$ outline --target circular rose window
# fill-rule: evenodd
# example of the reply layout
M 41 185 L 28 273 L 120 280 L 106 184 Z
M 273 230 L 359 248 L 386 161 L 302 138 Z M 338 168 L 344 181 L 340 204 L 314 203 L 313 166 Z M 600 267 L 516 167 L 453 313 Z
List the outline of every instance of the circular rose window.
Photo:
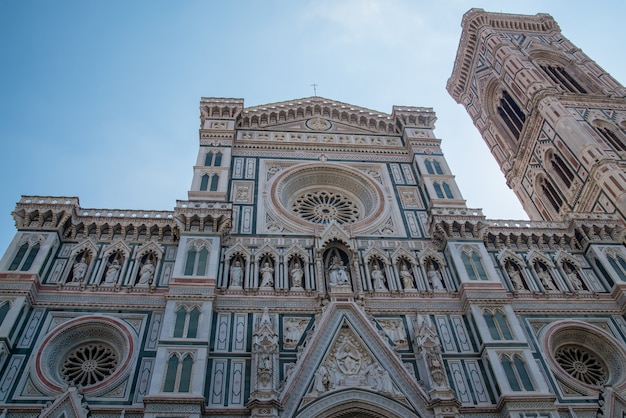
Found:
M 39 349 L 35 363 L 35 382 L 44 392 L 52 394 L 61 392 L 68 384 L 81 387 L 83 392 L 93 395 L 105 393 L 127 376 L 130 371 L 133 355 L 134 340 L 133 335 L 124 325 L 113 318 L 105 317 L 89 317 L 70 320 L 53 330 L 44 340 Z
M 555 353 L 555 358 L 558 364 L 570 375 L 581 382 L 591 385 L 598 386 L 603 384 L 606 380 L 608 376 L 607 367 L 601 359 L 593 353 L 583 347 L 575 345 L 566 345 L 558 348 Z
M 334 222 L 341 224 L 352 224 L 357 231 L 361 227 L 367 227 L 378 221 L 383 210 L 384 195 L 379 185 L 363 173 L 353 168 L 327 163 L 302 164 L 286 170 L 277 176 L 271 186 L 271 199 L 272 205 L 281 219 L 303 227 Z

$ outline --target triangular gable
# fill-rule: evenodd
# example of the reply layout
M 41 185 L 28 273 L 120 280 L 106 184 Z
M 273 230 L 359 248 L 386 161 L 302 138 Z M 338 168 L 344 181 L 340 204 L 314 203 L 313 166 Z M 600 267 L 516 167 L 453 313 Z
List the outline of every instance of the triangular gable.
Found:
M 52 404 L 43 408 L 38 418 L 86 418 L 89 414 L 88 406 L 84 401 L 82 394 L 79 393 L 76 387 L 69 387 L 67 391 L 56 398 Z
M 281 394 L 284 416 L 296 416 L 299 409 L 308 407 L 323 395 L 324 399 L 328 396 L 344 391 L 384 392 L 382 398 L 403 404 L 408 410 L 423 411 L 428 409 L 428 396 L 409 373 L 386 341 L 355 303 L 337 302 L 330 304 L 316 325 L 312 338 L 308 341 L 302 356 L 295 366 Z M 330 386 L 326 386 L 326 392 L 322 394 L 314 386 L 320 384 L 320 373 L 326 373 L 335 380 L 331 391 Z M 378 381 L 367 380 L 371 373 L 372 380 L 377 375 Z M 330 375 L 331 370 L 335 375 Z

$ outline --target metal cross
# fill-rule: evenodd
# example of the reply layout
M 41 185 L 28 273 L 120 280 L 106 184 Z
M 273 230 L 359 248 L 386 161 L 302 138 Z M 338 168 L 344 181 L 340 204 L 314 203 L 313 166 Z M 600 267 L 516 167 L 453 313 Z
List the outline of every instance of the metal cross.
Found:
M 314 92 L 314 96 L 317 96 L 316 89 L 317 86 L 319 86 L 315 83 L 311 84 L 312 88 L 313 86 Z

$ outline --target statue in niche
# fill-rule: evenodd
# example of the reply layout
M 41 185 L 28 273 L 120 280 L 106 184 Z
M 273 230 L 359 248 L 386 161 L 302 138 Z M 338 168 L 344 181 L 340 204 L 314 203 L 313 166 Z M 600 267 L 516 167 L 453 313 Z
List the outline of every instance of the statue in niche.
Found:
M 243 266 L 242 268 L 241 263 L 237 258 L 234 262 L 230 269 L 230 288 L 241 288 L 244 275 Z
M 370 275 L 373 283 L 372 283 L 375 290 L 384 291 L 388 290 L 385 284 L 385 279 L 384 272 L 380 268 L 378 261 L 373 261 L 371 265 L 370 271 Z
M 517 264 L 511 261 L 506 261 L 506 269 L 512 285 L 514 290 L 525 290 L 525 288 L 521 273 Z
M 535 267 L 540 281 L 542 285 L 546 291 L 553 291 L 557 290 L 554 284 L 552 277 L 549 272 L 547 267 L 542 263 L 538 262 Z
M 402 282 L 404 290 L 413 290 L 415 289 L 413 276 L 407 268 L 406 264 L 404 262 L 400 262 L 400 267 L 399 276 Z
M 274 286 L 274 269 L 270 265 L 268 261 L 266 261 L 263 266 L 260 270 L 261 277 L 261 281 L 260 288 L 269 288 Z
M 121 268 L 122 267 L 119 262 L 117 258 L 114 258 L 112 262 L 108 266 L 106 273 L 105 272 L 104 284 L 108 285 L 112 285 L 117 283 L 119 276 Z
M 154 255 L 150 254 L 145 256 L 145 260 L 143 265 L 141 267 L 139 274 L 138 285 L 142 285 L 146 286 L 152 284 L 154 276 L 155 270 L 155 266 L 153 263 L 153 256 Z
M 301 267 L 300 263 L 296 258 L 292 263 L 292 268 L 290 269 L 290 273 L 292 288 L 298 289 L 302 289 L 302 281 L 304 273 Z
M 433 290 L 445 290 L 445 286 L 444 286 L 442 278 L 439 264 L 435 261 L 430 260 L 429 264 L 427 274 L 429 282 Z
M 331 285 L 347 285 L 349 282 L 349 278 L 347 272 L 347 266 L 344 265 L 342 260 L 336 255 L 333 255 L 329 264 L 328 269 L 329 280 Z
M 563 267 L 564 271 L 570 282 L 570 283 L 575 291 L 586 290 L 586 288 L 579 275 L 577 268 L 573 264 L 568 262 L 564 262 Z
M 80 259 L 76 261 L 72 269 L 72 282 L 84 282 L 85 278 L 88 269 L 87 256 L 88 255 L 84 254 Z

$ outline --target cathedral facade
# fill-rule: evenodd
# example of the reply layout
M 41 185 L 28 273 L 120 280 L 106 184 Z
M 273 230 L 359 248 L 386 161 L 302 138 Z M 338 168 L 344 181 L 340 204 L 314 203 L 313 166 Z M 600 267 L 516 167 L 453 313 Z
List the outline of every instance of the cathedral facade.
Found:
M 463 17 L 463 34 L 448 91 L 468 111 L 530 217 L 530 221 L 487 220 L 480 210 L 467 207 L 435 134 L 435 113 L 431 108 L 396 106 L 388 114 L 318 96 L 246 108 L 242 99 L 201 98 L 198 152 L 187 200 L 177 201 L 172 211 L 82 208 L 76 197 L 22 196 L 13 213 L 18 231 L 0 263 L 0 417 L 190 417 L 284 417 L 493 418 L 622 417 L 626 412 L 626 99 L 626 89 L 565 38 L 550 15 L 524 16 L 488 13 L 474 8 Z

